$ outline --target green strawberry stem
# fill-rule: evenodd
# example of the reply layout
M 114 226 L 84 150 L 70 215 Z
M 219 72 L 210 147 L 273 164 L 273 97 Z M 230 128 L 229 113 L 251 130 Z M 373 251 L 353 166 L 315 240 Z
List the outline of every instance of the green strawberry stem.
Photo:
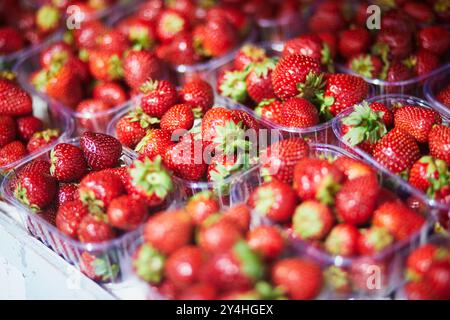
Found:
M 224 76 L 222 83 L 220 85 L 220 90 L 222 95 L 230 98 L 238 102 L 244 102 L 247 98 L 247 86 L 245 81 L 248 71 L 242 71 L 236 70 L 238 71 L 227 71 Z
M 163 199 L 173 190 L 173 183 L 170 174 L 163 166 L 161 156 L 158 156 L 151 160 L 147 157 L 142 161 L 136 160 L 134 163 L 134 167 L 130 169 L 130 175 L 132 178 L 133 185 L 142 187 L 145 192 L 148 196 L 155 194 L 158 198 Z
M 264 272 L 263 264 L 259 256 L 254 252 L 250 248 L 245 241 L 239 241 L 233 246 L 233 251 L 236 256 L 240 262 L 243 273 L 249 277 L 254 281 L 257 281 L 263 278 Z
M 166 259 L 164 255 L 160 253 L 155 249 L 151 246 L 147 244 L 143 244 L 139 249 L 137 258 L 133 261 L 133 265 L 136 271 L 137 275 L 146 281 L 152 284 L 159 284 L 163 277 L 163 271 Z

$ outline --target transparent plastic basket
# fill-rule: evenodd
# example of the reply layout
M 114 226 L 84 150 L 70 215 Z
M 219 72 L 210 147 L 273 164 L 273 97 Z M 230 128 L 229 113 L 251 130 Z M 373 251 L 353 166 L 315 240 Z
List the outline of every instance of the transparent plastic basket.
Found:
M 447 68 L 440 73 L 434 76 L 427 80 L 424 86 L 424 95 L 427 100 L 430 104 L 432 106 L 437 110 L 450 119 L 450 108 L 439 101 L 438 101 L 436 97 L 440 90 L 442 90 L 445 86 L 450 85 L 450 63 Z
M 362 158 L 379 171 L 388 173 L 392 175 L 392 179 L 395 179 L 399 185 L 401 184 L 403 188 L 410 190 L 409 192 L 416 194 L 418 199 L 435 209 L 436 216 L 445 226 L 450 218 L 450 206 L 428 197 L 425 193 L 418 190 L 412 186 L 400 176 L 391 173 L 384 167 L 374 160 L 373 157 L 357 147 L 352 147 L 348 142 L 343 139 L 342 124 L 343 119 L 353 112 L 354 107 L 352 107 L 347 109 L 337 116 L 333 122 L 333 130 L 339 142 L 339 146 Z M 430 108 L 439 111 L 438 109 L 421 99 L 407 95 L 395 94 L 389 95 L 378 96 L 367 100 L 369 103 L 380 102 L 391 108 L 394 103 L 409 104 L 420 106 L 426 108 Z M 450 119 L 441 114 L 444 124 L 450 124 Z

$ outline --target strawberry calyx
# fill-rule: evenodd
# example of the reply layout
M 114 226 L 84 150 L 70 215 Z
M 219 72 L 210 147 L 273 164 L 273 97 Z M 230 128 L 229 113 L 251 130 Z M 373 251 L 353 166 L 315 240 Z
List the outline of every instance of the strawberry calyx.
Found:
M 306 77 L 306 79 L 304 83 L 298 83 L 297 85 L 297 89 L 299 92 L 298 97 L 301 97 L 306 99 L 309 100 L 313 99 L 318 93 L 323 92 L 323 89 L 325 85 L 324 77 L 323 73 L 318 74 L 314 73 L 316 72 L 310 71 Z
M 5 79 L 12 81 L 13 81 L 17 78 L 17 74 L 15 72 L 8 70 L 1 70 L 0 73 L 0 78 Z
M 368 242 L 372 245 L 376 252 L 380 252 L 381 251 L 392 244 L 394 242 L 394 238 L 389 232 L 389 231 L 384 228 L 380 227 L 375 227 L 375 226 L 368 230 L 364 230 L 362 231 L 367 237 Z
M 145 28 L 137 27 L 136 26 L 129 29 L 129 39 L 132 44 L 132 48 L 135 50 L 149 49 L 152 48 L 155 42 L 153 38 L 149 36 L 149 32 Z
M 373 78 L 374 74 L 375 68 L 372 62 L 371 57 L 368 53 L 367 55 L 363 55 L 363 56 L 352 59 L 350 66 L 351 70 L 364 77 L 369 78 Z
M 258 295 L 258 298 L 264 300 L 283 300 L 287 298 L 284 295 L 284 290 L 280 287 L 275 287 L 273 286 L 269 283 L 265 281 L 258 281 L 255 285 L 255 290 Z
M 324 177 L 320 187 L 318 189 L 316 195 L 316 199 L 320 202 L 327 205 L 333 205 L 334 203 L 334 195 L 341 189 L 341 185 L 340 184 L 335 182 L 333 179 L 332 175 L 326 175 L 328 176 Z
M 149 283 L 156 284 L 160 283 L 163 277 L 163 271 L 166 259 L 164 255 L 151 246 L 147 244 L 143 244 L 138 250 L 137 257 L 133 261 L 133 266 L 138 276 Z
M 308 207 L 300 208 L 301 212 L 301 215 L 298 208 L 293 217 L 293 226 L 295 234 L 299 235 L 301 239 L 308 239 L 313 238 L 320 234 L 323 228 L 323 223 L 318 216 L 316 211 L 314 209 L 312 210 Z
M 38 11 L 36 17 L 36 23 L 39 27 L 39 28 L 45 32 L 51 30 L 55 29 L 58 26 L 60 18 L 60 14 L 58 9 L 50 5 L 43 5 Z
M 248 72 L 252 71 L 255 72 L 258 77 L 263 78 L 267 77 L 270 70 L 272 70 L 276 67 L 277 59 L 273 58 L 267 58 L 263 60 L 264 61 L 249 63 L 251 64 L 247 65 L 246 70 Z
M 427 179 L 430 185 L 426 192 L 428 196 L 435 198 L 437 193 L 445 187 L 450 185 L 450 174 L 449 169 L 447 163 L 443 160 L 439 159 L 435 159 L 430 156 L 424 156 L 418 161 L 427 163 Z
M 215 182 L 218 186 L 222 187 L 226 186 L 219 184 L 228 178 L 233 174 L 239 171 L 248 169 L 250 166 L 250 162 L 249 158 L 247 154 L 241 154 L 236 157 L 236 161 L 234 161 L 233 165 L 229 166 L 224 165 L 221 163 L 216 163 L 213 170 L 210 173 L 211 181 Z
M 360 104 L 356 105 L 352 113 L 343 119 L 342 123 L 346 126 L 350 127 L 350 129 L 343 137 L 344 140 L 348 142 L 351 146 L 355 146 L 365 141 L 367 141 L 372 144 L 376 142 L 388 132 L 382 119 L 385 113 L 381 111 L 375 111 L 371 109 L 368 103 L 365 101 Z
M 95 276 L 100 277 L 101 281 L 106 281 L 111 280 L 116 278 L 120 270 L 118 265 L 109 263 L 107 257 L 95 257 L 94 261 L 91 262 L 91 266 L 95 275 Z
M 327 43 L 323 42 L 321 53 L 321 64 L 325 66 L 327 66 L 328 72 L 332 73 L 335 71 L 334 68 L 333 59 L 331 53 L 330 48 Z
M 255 209 L 257 213 L 263 215 L 267 215 L 269 212 L 275 201 L 275 195 L 272 189 L 268 187 L 263 187 L 258 189 L 257 194 L 258 199 L 255 205 Z
M 89 58 L 89 51 L 87 49 L 83 48 L 81 49 L 80 49 L 78 53 L 78 57 L 81 61 L 86 62 L 88 62 Z
M 92 190 L 86 189 L 80 189 L 79 194 L 80 199 L 84 205 L 85 204 L 88 208 L 90 213 L 96 217 L 98 217 L 100 220 L 105 221 L 104 217 L 106 216 L 104 212 L 105 206 L 104 207 L 104 202 L 101 200 L 96 198 L 95 194 Z
M 245 55 L 253 60 L 257 60 L 262 59 L 266 56 L 266 52 L 265 49 L 261 48 L 261 47 L 249 44 L 242 46 L 241 50 Z
M 351 289 L 351 283 L 348 274 L 342 269 L 336 266 L 331 266 L 324 271 L 324 275 L 325 283 L 335 291 L 341 293 L 346 293 L 350 291 Z
M 128 118 L 130 122 L 139 122 L 141 127 L 145 129 L 149 127 L 154 124 L 157 124 L 161 121 L 158 118 L 149 116 L 149 115 L 144 112 L 143 111 L 141 107 L 137 107 L 136 109 L 128 113 L 126 117 Z
M 122 62 L 118 54 L 114 54 L 109 58 L 108 63 L 108 73 L 112 79 L 118 79 L 122 77 L 124 73 L 123 69 Z
M 27 189 L 23 187 L 20 183 L 18 183 L 14 191 L 14 194 L 15 198 L 19 200 L 19 202 L 20 202 L 25 205 L 29 208 L 34 212 L 36 213 L 41 211 L 41 208 L 35 204 L 31 204 L 28 198 L 27 191 Z
M 39 91 L 44 91 L 49 79 L 50 79 L 48 70 L 43 69 L 39 71 L 32 77 L 31 82 L 34 87 Z
M 144 83 L 140 86 L 140 91 L 145 94 L 150 93 L 154 91 L 158 88 L 158 80 L 149 79 L 149 80 Z
M 161 23 L 163 30 L 174 34 L 177 33 L 183 29 L 184 24 L 184 20 L 177 15 L 178 14 L 172 14 L 170 13 L 165 16 L 164 17 L 162 22 Z
M 202 201 L 209 200 L 214 198 L 214 194 L 209 190 L 204 190 L 202 191 L 197 193 L 191 197 L 189 201 L 194 201 L 194 202 L 198 201 Z
M 241 240 L 234 245 L 232 250 L 237 259 L 239 260 L 242 272 L 252 280 L 256 281 L 262 278 L 264 274 L 263 264 L 259 256 L 253 251 L 250 248 L 245 241 Z
M 246 139 L 246 132 L 243 128 L 242 121 L 237 124 L 233 121 L 227 121 L 225 126 L 217 126 L 215 129 L 215 135 L 213 139 L 213 142 L 215 146 L 215 150 L 227 154 L 233 153 L 234 151 L 241 150 L 248 150 L 251 146 L 251 142 Z
M 55 138 L 59 137 L 59 130 L 57 129 L 47 129 L 42 131 L 34 133 L 32 137 L 32 139 L 42 139 L 46 142 L 48 142 Z
M 249 71 L 242 71 L 236 70 L 234 71 L 227 71 L 224 76 L 219 88 L 222 95 L 230 98 L 238 102 L 244 102 L 247 98 L 247 87 L 245 79 Z

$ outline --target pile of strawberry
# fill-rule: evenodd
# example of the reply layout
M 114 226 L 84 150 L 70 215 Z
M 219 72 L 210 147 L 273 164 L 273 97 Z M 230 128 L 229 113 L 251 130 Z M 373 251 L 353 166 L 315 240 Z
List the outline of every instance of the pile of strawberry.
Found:
M 445 25 L 449 21 L 450 9 L 433 0 L 423 3 L 426 1 L 394 1 L 394 6 L 383 11 L 380 20 L 381 25 L 379 30 L 368 30 L 366 25 L 369 15 L 367 11 L 368 4 L 363 1 L 355 5 L 353 13 L 349 8 L 347 1 L 326 1 L 319 5 L 316 12 L 309 21 L 310 32 L 329 38 L 328 43 L 339 56 L 339 60 L 346 64 L 348 68 L 365 77 L 384 80 L 389 82 L 402 81 L 427 74 L 448 61 L 447 54 L 450 47 L 450 32 Z
M 59 129 L 53 128 L 44 129 L 44 124 L 42 120 L 33 115 L 33 105 L 31 96 L 25 91 L 13 80 L 0 77 L 0 167 L 4 167 L 23 158 L 27 155 L 43 148 L 55 141 L 60 135 Z
M 250 215 L 248 208 L 244 205 L 238 205 L 221 211 L 216 198 L 210 193 L 203 192 L 190 199 L 184 208 L 161 212 L 151 217 L 145 225 L 144 234 L 144 243 L 136 249 L 133 259 L 133 267 L 136 274 L 147 282 L 165 298 L 174 299 L 195 299 L 202 300 L 225 299 L 276 299 L 280 298 L 299 299 L 314 299 L 320 294 L 323 283 L 322 270 L 316 263 L 302 258 L 287 256 L 288 247 L 284 235 L 278 228 L 271 226 L 261 226 L 249 229 Z
M 327 51 L 328 45 L 318 38 L 316 47 L 307 51 L 287 42 L 280 58 L 269 57 L 268 53 L 262 48 L 254 45 L 247 45 L 241 48 L 236 55 L 232 64 L 218 74 L 217 83 L 217 91 L 222 95 L 254 108 L 257 115 L 276 124 L 293 128 L 308 128 L 329 120 L 345 109 L 361 101 L 369 95 L 369 85 L 361 78 L 353 75 L 330 73 L 324 73 L 322 69 L 327 62 L 321 58 L 321 54 Z
M 406 261 L 405 277 L 408 281 L 404 287 L 404 293 L 407 299 L 414 300 L 450 300 L 450 253 L 448 245 L 430 243 L 421 246 L 410 253 Z
M 342 139 L 351 146 L 359 148 L 371 156 L 377 162 L 391 172 L 402 176 L 414 187 L 426 193 L 431 198 L 450 204 L 450 127 L 444 118 L 435 110 L 417 105 L 403 105 L 392 100 L 389 105 L 379 102 L 369 104 L 365 102 L 355 107 L 354 111 L 347 116 L 343 117 L 340 125 L 343 135 Z
M 163 80 L 149 82 L 142 86 L 143 94 L 140 102 L 140 106 L 129 112 L 116 123 L 116 136 L 126 146 L 135 149 L 139 154 L 152 158 L 156 156 L 161 156 L 166 167 L 172 171 L 175 176 L 190 181 L 201 181 L 220 182 L 237 172 L 250 167 L 249 159 L 237 155 L 238 150 L 248 151 L 250 147 L 250 142 L 245 140 L 246 130 L 253 129 L 256 137 L 260 127 L 257 121 L 245 111 L 237 110 L 230 110 L 223 107 L 212 107 L 214 102 L 214 95 L 211 86 L 203 80 L 194 80 L 185 84 L 179 91 L 171 82 Z M 201 118 L 201 123 L 195 122 L 196 118 Z

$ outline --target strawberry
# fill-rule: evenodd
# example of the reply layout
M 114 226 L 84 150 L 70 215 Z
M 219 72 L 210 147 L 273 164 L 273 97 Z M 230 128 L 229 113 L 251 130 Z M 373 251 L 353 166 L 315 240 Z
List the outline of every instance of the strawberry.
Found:
M 273 90 L 271 79 L 271 75 L 276 64 L 273 58 L 267 58 L 261 62 L 253 63 L 248 67 L 248 74 L 245 81 L 246 81 L 247 92 L 251 99 L 257 103 L 258 103 L 265 99 L 270 99 L 275 98 L 275 94 Z
M 173 40 L 176 35 L 188 30 L 190 27 L 189 20 L 182 14 L 174 10 L 166 9 L 161 12 L 158 17 L 156 23 L 156 34 L 161 42 L 169 42 Z
M 170 132 L 160 129 L 148 129 L 145 135 L 136 146 L 135 151 L 151 159 L 158 155 L 163 156 L 168 149 L 174 145 Z
M 281 123 L 286 127 L 302 128 L 306 128 L 314 126 L 319 123 L 319 113 L 314 105 L 307 100 L 303 98 L 294 97 L 285 101 L 282 108 L 281 115 Z
M 376 46 L 380 47 L 382 52 L 385 51 L 389 54 L 389 57 L 396 59 L 402 59 L 407 57 L 412 51 L 412 38 L 411 34 L 406 33 L 402 33 L 397 30 L 393 28 L 385 28 L 381 29 L 376 38 Z
M 250 210 L 246 204 L 238 204 L 229 208 L 222 214 L 223 218 L 228 220 L 231 221 L 236 224 L 241 231 L 242 232 L 248 232 L 250 226 L 251 218 Z
M 145 243 L 138 247 L 133 256 L 133 271 L 142 279 L 152 284 L 157 284 L 161 283 L 163 276 L 164 267 L 166 259 L 165 255 L 164 255 L 150 245 Z
M 285 241 L 279 229 L 273 226 L 260 226 L 251 230 L 247 235 L 247 242 L 250 248 L 254 251 L 258 253 L 266 260 L 271 260 L 275 259 L 280 256 L 284 249 Z
M 147 206 L 144 200 L 127 195 L 118 197 L 112 200 L 108 208 L 107 213 L 108 217 L 108 221 L 113 227 L 118 228 L 122 230 L 133 230 L 140 226 L 144 222 L 147 217 Z
M 132 50 L 126 54 L 123 63 L 123 71 L 125 80 L 128 85 L 132 88 L 137 89 L 149 79 L 157 79 L 161 77 L 163 72 L 161 68 L 161 63 L 154 53 L 146 50 L 138 51 Z
M 80 181 L 79 188 L 79 196 L 81 201 L 88 206 L 91 212 L 96 213 L 105 211 L 108 207 L 113 199 L 125 193 L 123 184 L 120 178 L 115 175 L 111 175 L 108 171 L 104 170 L 102 171 L 97 171 L 89 173 Z
M 269 100 L 264 100 L 260 102 L 254 110 L 256 115 L 257 115 L 263 119 L 272 122 L 276 124 L 281 124 L 282 122 L 281 113 L 282 115 L 282 109 L 283 105 L 281 101 L 275 99 L 271 99 Z
M 97 243 L 107 241 L 112 239 L 116 236 L 114 231 L 110 225 L 106 222 L 95 216 L 91 215 L 85 215 L 82 219 L 78 227 L 77 233 L 79 241 L 83 243 Z
M 437 100 L 444 105 L 450 108 L 450 84 L 448 85 L 447 85 L 442 89 L 440 90 L 436 96 L 436 100 Z
M 250 130 L 254 130 L 255 135 L 256 133 L 257 135 L 260 128 L 261 130 L 261 126 L 259 122 L 249 113 L 243 110 L 238 109 L 234 109 L 233 111 L 232 109 L 232 115 L 237 121 L 241 122 L 244 128 L 247 129 L 248 134 Z
M 76 181 L 82 178 L 86 173 L 88 169 L 87 163 L 84 157 L 84 155 L 81 149 L 74 145 L 69 144 L 65 143 L 60 143 L 54 147 L 51 151 L 50 155 L 51 161 L 51 166 L 50 171 L 51 175 L 61 182 L 69 182 Z
M 418 1 L 407 1 L 403 6 L 402 8 L 410 17 L 414 19 L 416 23 L 421 23 L 425 24 L 430 23 L 434 20 L 434 15 L 432 7 L 425 3 L 422 3 Z
M 412 136 L 398 128 L 395 128 L 389 132 L 378 141 L 375 146 L 373 156 L 376 161 L 389 170 L 394 173 L 399 173 L 411 167 L 416 160 L 420 157 L 420 151 L 417 143 Z
M 143 113 L 141 108 L 137 108 L 137 109 L 128 113 L 119 120 L 116 124 L 116 129 L 115 135 L 120 142 L 124 145 L 130 148 L 134 149 L 138 144 L 146 135 L 152 122 L 157 122 L 152 118 Z
M 78 192 L 78 184 L 72 183 L 67 183 L 65 184 L 60 184 L 58 191 L 56 203 L 57 207 L 59 207 L 63 204 L 69 201 L 78 200 L 79 193 Z
M 430 130 L 428 138 L 428 142 L 430 153 L 430 155 L 436 158 L 444 160 L 448 164 L 450 164 L 450 127 L 445 125 L 436 125 Z
M 164 44 L 158 47 L 156 53 L 159 58 L 175 65 L 192 65 L 197 63 L 201 61 L 201 57 L 196 50 L 196 44 L 195 44 L 191 33 L 184 32 L 179 34 L 172 40 L 170 44 Z
M 360 102 L 365 98 L 366 98 L 369 92 L 369 85 L 361 78 L 357 76 L 346 74 L 328 74 L 325 87 L 323 94 L 319 97 L 321 101 L 321 113 L 328 117 L 331 115 L 335 116 L 347 108 L 352 106 Z
M 111 264 L 109 258 L 104 255 L 96 256 L 85 251 L 81 254 L 81 258 L 79 262 L 79 267 L 81 272 L 91 279 L 97 282 L 114 281 L 118 275 L 119 269 L 117 264 Z
M 215 300 L 217 297 L 217 293 L 215 287 L 208 283 L 198 283 L 186 288 L 183 292 L 183 293 L 178 296 L 178 299 L 183 300 Z
M 448 183 L 447 180 L 449 175 L 448 166 L 446 162 L 439 159 L 436 159 L 430 156 L 423 156 L 413 164 L 409 172 L 408 182 L 413 186 L 420 190 L 432 195 L 438 190 Z
M 190 243 L 193 235 L 193 226 L 189 215 L 184 210 L 178 210 L 176 211 L 162 212 L 151 217 L 145 225 L 144 234 L 144 239 L 146 243 L 162 253 L 168 255 L 172 254 L 178 249 Z
M 450 299 L 450 263 L 447 259 L 447 261 L 443 261 L 435 262 L 431 265 L 429 271 L 425 275 L 423 281 L 428 284 L 436 299 L 442 300 L 446 300 Z
M 326 251 L 333 255 L 337 255 L 347 257 L 355 256 L 357 254 L 358 246 L 358 240 L 360 235 L 359 231 L 354 225 L 342 223 L 335 226 L 331 231 L 325 241 L 325 247 Z
M 93 77 L 101 81 L 113 81 L 118 80 L 122 78 L 124 73 L 123 68 L 123 62 L 121 56 L 121 51 L 112 53 L 105 50 L 92 50 L 89 55 L 89 69 Z
M 116 82 L 98 82 L 94 87 L 92 93 L 92 99 L 98 99 L 103 101 L 111 107 L 120 105 L 124 103 L 128 100 L 128 95 L 120 84 Z
M 306 34 L 287 41 L 284 45 L 282 53 L 282 56 L 286 56 L 292 54 L 298 54 L 311 57 L 316 60 L 321 62 L 322 65 L 328 65 L 332 63 L 332 55 L 329 48 L 328 44 L 321 39 L 318 35 L 312 34 Z
M 344 156 L 343 156 L 336 159 L 333 163 L 334 166 L 339 169 L 343 173 L 347 180 L 351 180 L 360 177 L 371 175 L 375 175 L 376 171 L 369 165 L 359 160 L 354 159 Z
M 170 255 L 165 264 L 165 273 L 167 278 L 178 287 L 185 287 L 193 284 L 200 279 L 200 273 L 205 259 L 204 258 L 203 253 L 198 247 L 192 246 L 185 246 L 180 248 Z
M 62 63 L 62 64 L 66 63 L 68 59 L 74 56 L 74 52 L 71 46 L 67 43 L 63 41 L 58 41 L 43 49 L 44 50 L 40 53 L 40 57 L 39 61 L 41 66 L 48 69 L 52 65 L 56 63 Z
M 12 27 L 5 26 L 0 28 L 0 54 L 3 55 L 13 53 L 21 49 L 25 46 L 25 41 L 22 35 L 19 31 Z
M 161 129 L 165 130 L 172 134 L 178 130 L 190 130 L 194 123 L 194 113 L 190 105 L 184 104 L 177 104 L 173 106 L 162 116 L 160 124 Z
M 220 211 L 220 207 L 217 199 L 211 191 L 206 191 L 208 190 L 197 193 L 189 199 L 186 205 L 186 210 L 189 214 L 196 225 L 200 225 L 203 221 L 213 214 Z
M 319 32 L 336 32 L 341 30 L 345 28 L 345 22 L 339 10 L 340 9 L 332 10 L 320 10 L 318 7 L 315 12 L 311 17 L 308 22 L 308 27 L 310 31 L 314 33 Z
M 393 244 L 394 240 L 393 236 L 385 229 L 380 227 L 372 226 L 372 227 L 365 229 L 360 230 L 360 235 L 358 239 L 358 251 L 359 255 L 374 255 L 379 252 L 383 251 L 386 248 Z
M 344 57 L 348 59 L 359 54 L 363 54 L 363 53 L 367 52 L 371 42 L 370 34 L 368 30 L 364 28 L 356 28 L 350 29 L 344 31 L 340 34 L 339 43 L 339 53 Z
M 199 110 L 203 116 L 214 104 L 214 94 L 213 89 L 209 83 L 203 80 L 199 79 L 195 79 L 186 83 L 185 83 L 179 92 L 179 97 L 180 103 L 182 103 L 190 105 L 194 112 L 194 115 L 199 113 Z
M 361 54 L 353 57 L 349 60 L 348 64 L 348 68 L 354 72 L 366 78 L 379 78 L 383 69 L 383 64 L 382 60 L 378 57 L 374 55 L 366 54 Z
M 194 43 L 198 43 L 201 51 L 202 55 L 209 57 L 218 57 L 224 55 L 234 48 L 238 43 L 239 37 L 236 29 L 226 18 L 216 17 L 215 18 L 207 20 L 205 24 L 197 26 L 193 31 Z
M 79 79 L 82 83 L 88 82 L 91 81 L 91 76 L 88 63 L 74 56 L 75 57 L 70 57 L 65 65 L 74 72 L 74 73 Z
M 376 175 L 366 175 L 344 182 L 341 188 L 336 194 L 335 201 L 336 211 L 339 219 L 346 223 L 357 225 L 363 225 L 370 220 L 375 209 L 377 202 L 380 187 L 379 186 Z
M 4 78 L 0 78 L 0 114 L 6 116 L 10 116 L 15 117 L 31 115 L 32 111 L 32 100 L 29 94 L 20 87 L 20 86 L 13 82 Z
M 247 76 L 247 72 L 244 70 L 225 70 L 222 74 L 218 76 L 217 85 L 217 89 L 220 95 L 231 98 L 234 101 L 243 103 L 247 100 L 248 96 L 247 91 L 247 84 L 245 80 Z
M 400 61 L 396 60 L 395 60 L 389 64 L 389 66 L 385 80 L 389 82 L 395 82 L 407 80 L 413 77 L 412 72 L 412 70 L 406 66 Z M 391 88 L 387 87 L 387 93 L 389 93 L 392 89 L 395 91 L 396 87 Z
M 337 169 L 333 164 L 324 159 L 308 158 L 304 158 L 299 160 L 295 166 L 293 177 L 293 186 L 301 200 L 312 200 L 316 199 L 325 204 L 332 204 L 334 195 L 339 189 L 344 176 L 342 172 Z
M 64 203 L 59 206 L 56 218 L 56 225 L 59 230 L 66 235 L 72 238 L 77 239 L 78 235 L 78 228 L 81 222 L 84 217 L 89 215 L 89 211 L 87 207 L 79 200 L 72 200 Z
M 27 171 L 28 172 L 23 172 L 18 176 L 18 180 L 14 192 L 14 196 L 22 203 L 37 213 L 50 205 L 54 199 L 57 193 L 57 180 L 48 174 L 39 172 Z
M 417 76 L 422 76 L 427 74 L 438 68 L 440 64 L 439 57 L 435 54 L 426 50 L 418 50 L 409 60 L 405 61 L 407 66 L 412 65 L 414 71 Z
M 247 155 L 238 155 L 238 156 L 231 154 L 226 155 L 219 153 L 212 158 L 207 171 L 207 181 L 212 182 L 217 185 L 224 189 L 219 189 L 224 192 L 230 185 L 224 184 L 225 180 L 232 176 L 237 172 L 244 171 L 250 168 L 250 163 Z
M 153 24 L 147 21 L 142 20 L 134 16 L 129 17 L 124 19 L 119 22 L 116 28 L 127 38 L 130 43 L 131 41 L 132 48 L 140 50 L 144 49 L 146 50 L 150 49 L 155 45 L 156 37 Z
M 197 239 L 198 244 L 200 248 L 206 252 L 211 254 L 220 252 L 224 252 L 228 250 L 234 246 L 238 240 L 242 239 L 242 234 L 237 225 L 232 221 L 225 219 L 220 219 L 216 221 L 211 222 L 208 220 L 216 218 L 213 216 L 205 221 L 201 227 L 198 234 Z
M 329 207 L 315 200 L 308 200 L 303 202 L 296 208 L 292 221 L 292 227 L 295 235 L 304 240 L 320 240 L 325 238 L 333 226 L 334 222 L 334 217 Z
M 411 236 L 419 231 L 425 223 L 425 219 L 420 215 L 400 202 L 393 201 L 391 202 L 386 202 L 379 207 L 374 213 L 372 222 L 374 226 L 382 227 L 386 229 L 394 236 L 396 240 L 402 240 Z
M 113 53 L 122 52 L 128 49 L 128 40 L 120 31 L 116 30 L 108 30 L 97 38 L 97 47 L 105 51 Z
M 104 134 L 85 131 L 80 138 L 80 145 L 88 164 L 93 170 L 100 170 L 117 166 L 122 154 L 122 146 L 118 140 L 111 136 Z
M 31 153 L 42 149 L 51 144 L 59 138 L 60 134 L 59 130 L 55 129 L 48 129 L 34 133 L 30 140 L 28 142 L 26 147 L 28 152 Z
M 322 272 L 320 268 L 316 263 L 298 258 L 285 258 L 275 263 L 271 271 L 271 277 L 273 284 L 280 287 L 285 291 L 289 298 L 296 300 L 310 300 L 316 298 L 319 294 L 321 290 L 323 282 Z
M 275 94 L 281 99 L 284 100 L 299 95 L 305 98 L 310 98 L 315 94 L 315 90 L 322 85 L 322 80 L 319 61 L 309 57 L 297 54 L 293 54 L 280 59 L 272 73 L 272 83 Z
M 213 20 L 217 17 L 225 19 L 237 29 L 241 35 L 246 34 L 250 26 L 250 18 L 241 10 L 231 5 L 223 5 L 215 6 L 210 8 L 207 13 L 206 18 L 208 20 Z
M 253 63 L 257 62 L 261 62 L 267 58 L 266 51 L 262 48 L 253 44 L 244 44 L 238 51 L 235 56 L 234 61 L 234 67 L 238 70 L 245 70 L 247 66 Z
M 129 169 L 129 180 L 126 185 L 128 193 L 139 197 L 146 201 L 147 205 L 151 207 L 157 206 L 163 203 L 168 195 L 173 189 L 173 183 L 170 175 L 161 162 L 161 156 L 157 156 L 151 160 L 145 156 L 141 161 L 140 159 L 133 161 L 132 165 Z
M 34 116 L 27 116 L 23 117 L 17 118 L 17 128 L 18 134 L 21 140 L 25 141 L 29 141 L 34 134 L 35 133 L 43 130 L 44 125 L 41 119 L 38 118 Z
M 171 83 L 165 80 L 157 80 L 153 81 L 151 80 L 142 85 L 141 90 L 144 94 L 141 100 L 141 106 L 144 112 L 151 116 L 161 118 L 167 110 L 171 107 L 176 104 L 177 100 L 177 94 L 176 87 Z
M 27 151 L 25 147 L 22 142 L 16 140 L 7 144 L 0 149 L 0 166 L 5 166 L 17 161 L 21 159 L 27 155 Z
M 249 201 L 249 205 L 257 214 L 262 215 L 275 222 L 288 222 L 294 213 L 295 207 L 297 203 L 297 197 L 295 192 L 288 184 L 275 180 L 266 182 L 257 187 L 250 196 Z
M 16 139 L 17 132 L 16 128 L 16 124 L 13 118 L 9 116 L 6 116 L 0 115 L 0 148 L 1 148 L 8 144 L 12 142 Z
M 419 48 L 427 50 L 432 52 L 438 55 L 442 55 L 447 51 L 450 46 L 450 40 L 449 42 L 450 34 L 446 27 L 435 25 L 437 26 L 433 26 L 422 28 L 418 33 L 418 42 Z
M 432 291 L 429 285 L 424 281 L 420 281 L 416 282 L 409 282 L 405 284 L 404 289 L 405 295 L 408 300 L 435 300 L 436 298 L 432 292 Z
M 447 259 L 450 257 L 448 251 L 435 245 L 430 243 L 421 246 L 410 253 L 406 261 L 407 272 L 412 273 L 411 276 L 415 275 L 422 276 L 426 274 L 429 270 L 431 266 L 434 261 Z
M 79 119 L 77 124 L 84 129 L 89 130 L 95 130 L 95 128 L 101 124 L 106 125 L 109 120 L 109 116 L 101 116 L 101 114 L 105 114 L 112 106 L 106 103 L 102 100 L 96 99 L 85 99 L 79 103 L 75 109 L 78 115 Z M 97 119 L 91 119 L 95 117 Z

